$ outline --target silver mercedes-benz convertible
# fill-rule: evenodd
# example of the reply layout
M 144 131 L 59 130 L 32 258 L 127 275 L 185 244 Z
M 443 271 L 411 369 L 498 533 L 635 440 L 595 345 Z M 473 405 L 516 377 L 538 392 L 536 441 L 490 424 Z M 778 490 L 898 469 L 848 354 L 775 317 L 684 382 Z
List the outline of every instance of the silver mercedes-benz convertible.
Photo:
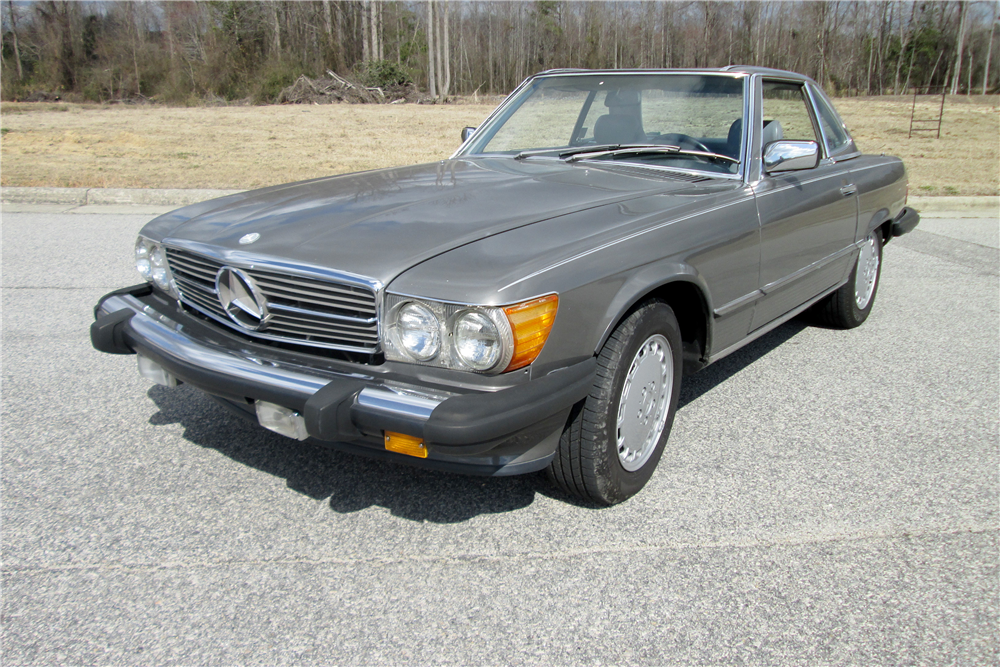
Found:
M 714 362 L 804 311 L 828 327 L 855 328 L 868 318 L 878 289 L 883 245 L 914 228 L 920 216 L 906 205 L 905 166 L 895 157 L 862 155 L 824 92 L 807 76 L 746 66 L 714 70 L 548 71 L 525 80 L 479 127 L 462 129 L 463 144 L 450 159 L 429 164 L 331 177 L 251 191 L 182 208 L 146 224 L 135 246 L 135 264 L 144 281 L 101 298 L 90 333 L 95 349 L 114 354 L 137 354 L 140 374 L 162 385 L 190 384 L 270 430 L 353 452 L 457 472 L 509 476 L 543 469 L 560 488 L 596 504 L 614 504 L 640 491 L 657 466 L 670 432 L 683 376 Z

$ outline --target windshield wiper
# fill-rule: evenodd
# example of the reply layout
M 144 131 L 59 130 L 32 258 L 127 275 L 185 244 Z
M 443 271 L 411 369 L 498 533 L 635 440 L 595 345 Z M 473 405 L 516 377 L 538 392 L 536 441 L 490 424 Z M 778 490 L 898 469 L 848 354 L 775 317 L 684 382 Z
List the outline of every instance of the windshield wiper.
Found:
M 726 155 L 711 152 L 683 149 L 675 145 L 637 145 L 633 146 L 623 146 L 612 148 L 593 148 L 588 151 L 577 151 L 571 156 L 566 159 L 567 163 L 582 160 L 603 157 L 633 154 L 637 155 L 644 154 L 661 154 L 665 156 L 694 156 L 725 161 L 738 164 L 739 160 Z
M 522 151 L 513 158 L 519 160 L 531 157 L 555 154 L 560 158 L 564 158 L 575 155 L 579 153 L 613 151 L 624 147 L 626 145 L 618 144 L 607 144 L 603 145 L 571 148 L 546 149 L 527 151 Z

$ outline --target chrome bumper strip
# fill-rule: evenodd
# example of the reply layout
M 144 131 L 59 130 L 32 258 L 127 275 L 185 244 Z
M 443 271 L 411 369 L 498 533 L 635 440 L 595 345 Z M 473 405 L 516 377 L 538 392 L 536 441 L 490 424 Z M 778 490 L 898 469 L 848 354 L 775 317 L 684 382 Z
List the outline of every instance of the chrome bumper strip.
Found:
M 362 389 L 357 398 L 357 405 L 372 411 L 426 421 L 437 406 L 455 393 L 427 391 L 420 387 L 397 383 L 381 383 L 366 375 L 332 372 L 328 375 L 310 374 L 284 364 L 259 359 L 233 351 L 216 350 L 194 341 L 183 332 L 183 325 L 148 306 L 133 296 L 115 295 L 102 302 L 98 315 L 102 315 L 128 309 L 137 313 L 131 318 L 129 326 L 151 349 L 167 357 L 233 377 L 310 397 L 332 381 L 343 379 L 372 381 L 372 385 Z
M 175 358 L 196 366 L 205 368 L 244 380 L 257 382 L 285 390 L 311 395 L 327 384 L 330 380 L 309 375 L 272 365 L 256 364 L 249 360 L 194 344 L 186 336 L 170 330 L 143 313 L 139 313 L 131 319 L 130 325 L 134 332 L 143 339 L 146 344 L 169 357 Z
M 359 394 L 357 400 L 358 405 L 376 412 L 407 417 L 413 417 L 426 421 L 434 410 L 444 399 L 440 397 L 432 397 L 417 395 L 408 391 L 404 394 L 387 387 L 369 387 L 362 390 Z

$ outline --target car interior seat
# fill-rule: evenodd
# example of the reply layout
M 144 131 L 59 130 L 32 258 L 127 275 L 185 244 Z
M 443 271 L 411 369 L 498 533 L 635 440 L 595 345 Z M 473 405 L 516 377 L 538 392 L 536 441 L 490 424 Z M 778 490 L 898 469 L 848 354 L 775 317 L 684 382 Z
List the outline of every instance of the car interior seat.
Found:
M 741 144 L 742 140 L 742 119 L 738 117 L 731 125 L 728 134 L 725 153 L 733 158 L 738 159 L 740 155 Z
M 622 144 L 644 142 L 646 138 L 641 121 L 641 111 L 640 100 L 638 91 L 626 91 L 619 90 L 607 92 L 604 104 L 609 109 L 609 113 L 598 118 L 594 128 L 594 136 L 597 144 Z

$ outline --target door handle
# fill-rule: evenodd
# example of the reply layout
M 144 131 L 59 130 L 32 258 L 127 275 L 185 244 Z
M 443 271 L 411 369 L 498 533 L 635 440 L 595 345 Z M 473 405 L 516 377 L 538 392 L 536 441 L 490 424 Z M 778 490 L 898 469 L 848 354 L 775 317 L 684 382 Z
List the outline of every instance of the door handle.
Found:
M 840 188 L 840 191 L 843 196 L 850 196 L 856 194 L 857 190 L 857 186 L 853 184 L 849 184 Z

